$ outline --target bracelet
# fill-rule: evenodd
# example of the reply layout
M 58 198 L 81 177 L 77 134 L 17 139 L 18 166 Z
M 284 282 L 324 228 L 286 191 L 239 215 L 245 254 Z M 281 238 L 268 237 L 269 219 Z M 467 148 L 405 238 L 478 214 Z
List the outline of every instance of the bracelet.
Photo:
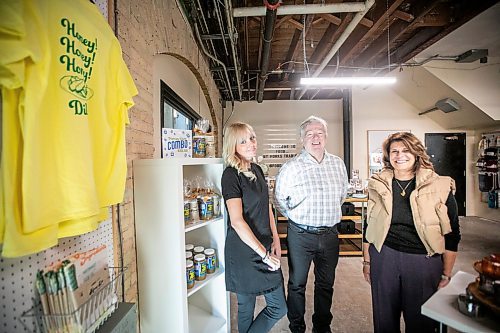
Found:
M 370 261 L 363 260 L 365 261 L 362 262 L 363 266 L 370 266 Z
M 441 275 L 441 280 L 444 280 L 451 281 L 451 277 L 444 274 Z
M 269 253 L 267 250 L 266 253 L 264 257 L 262 257 L 262 261 L 264 261 L 268 259 L 269 259 Z

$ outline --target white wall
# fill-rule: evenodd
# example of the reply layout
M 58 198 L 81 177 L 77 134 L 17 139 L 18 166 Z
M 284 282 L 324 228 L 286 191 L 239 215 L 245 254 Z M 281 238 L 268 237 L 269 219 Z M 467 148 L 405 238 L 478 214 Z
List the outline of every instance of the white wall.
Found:
M 494 120 L 500 120 L 500 97 L 497 90 L 500 89 L 500 57 L 488 57 L 488 64 L 481 65 L 476 62 L 471 64 L 460 64 L 432 61 L 424 66 L 426 69 L 484 112 Z
M 445 133 L 450 131 L 443 128 L 438 124 L 424 115 L 419 117 L 418 110 L 398 95 L 392 89 L 385 87 L 375 87 L 373 86 L 366 89 L 357 88 L 353 89 L 353 168 L 359 168 L 361 177 L 368 177 L 367 130 L 409 130 L 424 142 L 425 137 L 425 133 Z M 466 182 L 466 199 L 467 215 L 476 215 L 477 204 L 474 195 L 474 178 L 472 174 L 474 166 L 473 153 L 475 142 L 474 132 L 470 131 L 459 131 L 466 133 L 466 173 L 467 177 Z
M 352 126 L 353 144 L 352 156 L 353 160 L 352 169 L 360 169 L 360 177 L 367 178 L 368 174 L 367 130 L 409 130 L 424 142 L 425 133 L 439 133 L 454 132 L 444 128 L 428 117 L 418 115 L 419 110 L 402 98 L 391 89 L 386 87 L 370 87 L 366 89 L 357 88 L 353 89 L 353 122 Z M 236 103 L 233 114 L 227 123 L 242 121 L 251 124 L 256 130 L 258 138 L 265 135 L 265 129 L 273 127 L 280 128 L 283 133 L 294 132 L 298 137 L 298 127 L 301 122 L 310 115 L 316 115 L 325 118 L 329 124 L 329 139 L 327 147 L 328 151 L 339 156 L 343 157 L 342 120 L 342 101 L 265 101 L 260 104 L 253 102 Z M 460 131 L 466 133 L 466 192 L 467 215 L 484 216 L 481 214 L 491 214 L 480 201 L 480 193 L 477 188 L 477 174 L 475 166 L 477 145 L 476 132 L 472 131 Z M 264 147 L 259 146 L 258 155 L 264 154 Z M 226 120 L 230 113 L 230 108 L 226 108 L 225 113 Z
M 228 124 L 238 121 L 245 122 L 251 125 L 256 132 L 258 144 L 258 155 L 262 155 L 276 152 L 276 149 L 272 149 L 270 145 L 274 142 L 280 144 L 287 143 L 296 144 L 297 148 L 283 150 L 287 153 L 297 153 L 302 147 L 299 141 L 299 127 L 302 121 L 312 115 L 320 117 L 326 120 L 328 124 L 328 141 L 326 146 L 327 152 L 343 157 L 342 105 L 342 100 L 330 100 L 328 101 L 265 101 L 260 104 L 254 101 L 239 103 L 235 103 L 234 112 L 232 116 L 230 107 L 225 109 L 225 119 L 229 117 Z M 267 159 L 264 163 L 278 163 L 283 162 L 287 159 L 275 159 L 271 160 Z M 278 168 L 271 168 L 269 174 L 273 177 L 277 172 Z
M 161 147 L 160 132 L 160 79 L 166 84 L 178 95 L 196 112 L 206 119 L 212 119 L 205 99 L 196 78 L 188 67 L 178 59 L 168 55 L 158 55 L 154 57 L 153 70 L 153 109 L 154 131 L 153 137 L 155 150 L 154 158 L 160 158 Z

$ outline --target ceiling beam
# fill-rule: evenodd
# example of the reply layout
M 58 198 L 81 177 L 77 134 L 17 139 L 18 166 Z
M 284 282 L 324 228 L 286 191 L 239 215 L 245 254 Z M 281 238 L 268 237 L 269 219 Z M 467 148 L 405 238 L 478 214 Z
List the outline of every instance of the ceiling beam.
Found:
M 435 36 L 442 30 L 438 27 L 429 27 L 421 29 L 413 36 L 403 44 L 396 49 L 391 55 L 392 60 L 390 61 L 393 62 L 402 63 L 406 57 L 406 55 L 418 48 L 418 46 L 424 43 Z
M 365 48 L 373 41 L 375 36 L 380 30 L 383 24 L 387 24 L 387 16 L 392 14 L 401 4 L 405 0 L 395 0 L 391 5 L 386 12 L 384 7 L 380 6 L 374 8 L 374 15 L 377 19 L 372 26 L 363 36 L 360 40 L 354 39 L 354 35 L 351 39 L 348 44 L 346 43 L 343 49 L 347 50 L 347 53 L 343 54 L 341 64 L 346 64 L 352 58 Z
M 399 20 L 390 26 L 390 34 L 389 47 L 388 44 L 387 35 L 384 33 L 379 36 L 376 41 L 372 42 L 370 46 L 363 51 L 356 59 L 353 66 L 362 67 L 367 66 L 370 62 L 383 54 L 386 55 L 388 49 L 402 32 L 406 31 L 408 24 L 404 21 Z
M 320 62 L 324 58 L 327 53 L 329 49 L 331 49 L 334 43 L 339 37 L 341 33 L 345 30 L 347 26 L 351 21 L 353 17 L 353 13 L 348 13 L 344 19 L 338 27 L 333 24 L 329 25 L 318 44 L 313 54 L 310 58 L 310 62 L 314 64 Z
M 387 29 L 384 29 L 377 39 L 373 41 L 359 53 L 354 64 L 356 66 L 363 67 L 377 59 L 384 59 L 384 61 L 380 60 L 379 64 L 383 66 L 388 65 L 388 60 L 386 60 L 387 48 L 392 49 L 393 45 L 404 35 L 416 29 L 416 23 L 422 21 L 426 15 L 434 9 L 440 2 L 440 0 L 429 0 L 425 2 L 423 1 L 418 2 L 420 6 L 413 11 L 416 17 L 413 21 L 409 23 L 399 20 L 389 26 L 389 39 L 390 37 L 389 45 L 387 45 Z M 392 59 L 390 63 L 394 62 Z M 362 40 L 358 43 L 361 44 Z M 391 54 L 395 52 L 394 50 Z
M 416 23 L 414 27 L 415 29 L 423 27 L 440 27 L 445 26 L 450 23 L 450 17 L 449 13 L 444 13 L 440 15 L 429 15 L 423 18 L 420 22 Z
M 311 77 L 318 77 L 331 60 L 358 25 L 361 20 L 367 13 L 371 8 L 375 2 L 375 0 L 365 0 L 366 8 L 364 11 L 356 13 L 352 20 L 341 34 L 320 64 L 315 70 Z M 301 93 L 298 98 L 299 99 L 304 95 L 307 90 L 308 89 L 304 89 Z
M 417 1 L 415 7 L 416 5 L 415 14 L 416 18 L 412 21 L 411 21 L 406 30 L 409 31 L 414 30 L 419 26 L 417 25 L 424 21 L 426 16 L 438 6 L 441 2 L 441 0 L 428 0 L 426 1 Z
M 342 23 L 342 19 L 332 14 L 318 14 L 321 18 L 333 24 L 338 26 L 339 25 Z M 373 21 L 366 18 L 362 18 L 359 24 L 365 26 L 369 28 L 373 26 Z
M 469 21 L 477 15 L 486 10 L 498 2 L 495 0 L 485 0 L 481 1 L 465 1 L 464 5 L 456 11 L 454 17 L 456 18 L 453 23 L 440 30 L 440 32 L 406 54 L 401 56 L 401 63 L 407 62 L 421 52 L 429 47 L 448 34 L 464 24 Z
M 290 45 L 285 58 L 284 61 L 284 70 L 287 71 L 293 68 L 293 64 L 292 60 L 297 49 L 299 40 L 302 33 L 300 30 L 295 29 L 294 32 Z M 288 75 L 287 73 L 283 73 L 280 77 L 281 82 L 282 81 L 288 79 Z M 279 91 L 275 99 L 279 99 L 281 95 L 281 91 Z
M 286 71 L 280 75 L 280 81 L 288 80 L 289 74 L 286 72 L 290 70 L 294 67 L 293 59 L 294 61 L 299 44 L 300 37 L 302 34 L 303 26 L 304 25 L 294 20 L 296 22 L 300 24 L 300 28 L 296 25 L 295 25 L 297 29 L 294 30 L 294 33 L 284 62 L 286 67 L 282 68 Z M 306 17 L 306 26 L 308 27 L 306 31 L 306 38 L 310 31 L 309 27 L 314 24 L 314 15 Z M 282 94 L 283 90 L 279 90 L 276 95 L 275 99 L 279 100 Z M 295 96 L 292 93 L 291 97 Z
M 297 29 L 296 29 L 293 36 L 284 62 L 285 64 L 285 68 L 281 68 L 286 72 L 281 75 L 281 80 L 287 80 L 289 76 L 287 72 L 291 71 L 295 65 L 294 61 L 297 57 L 297 53 L 300 48 L 301 43 L 298 42 L 301 40 L 302 31 Z M 313 14 L 306 17 L 306 33 L 305 35 L 306 41 L 309 34 L 312 30 L 310 28 L 314 18 Z
M 310 97 L 309 95 L 309 100 L 314 100 L 316 96 L 321 90 L 322 89 L 317 89 Z
M 320 17 L 321 18 L 316 19 L 312 22 L 312 26 L 314 26 L 322 22 L 324 19 Z
M 399 10 L 395 10 L 393 14 L 393 16 L 394 16 L 399 19 L 409 23 L 413 21 L 414 20 L 414 16 L 412 14 Z
M 342 20 L 338 17 L 334 15 L 330 14 L 318 14 L 318 16 L 319 16 L 325 20 L 337 26 L 341 24 Z
M 302 31 L 304 27 L 303 24 L 294 19 L 289 19 L 289 23 L 293 25 L 297 29 L 301 31 Z
M 292 15 L 288 15 L 278 20 L 277 21 L 275 25 L 275 29 L 279 28 L 281 25 L 287 22 L 291 19 L 292 19 Z

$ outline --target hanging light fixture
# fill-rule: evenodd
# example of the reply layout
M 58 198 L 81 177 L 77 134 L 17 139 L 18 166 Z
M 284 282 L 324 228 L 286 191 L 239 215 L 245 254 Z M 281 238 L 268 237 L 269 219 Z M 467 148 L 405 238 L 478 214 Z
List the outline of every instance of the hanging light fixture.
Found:
M 301 78 L 299 83 L 303 85 L 316 86 L 336 86 L 365 85 L 386 85 L 393 84 L 397 81 L 395 77 L 333 77 L 329 78 L 321 77 L 317 77 L 313 78 Z
M 361 85 L 365 86 L 370 85 L 389 85 L 393 84 L 397 81 L 395 77 L 377 76 L 372 76 L 362 77 L 352 76 L 350 77 L 305 77 L 300 79 L 300 84 L 308 86 L 321 86 L 325 87 L 332 86 L 348 86 Z M 391 70 L 390 49 L 390 21 L 388 12 L 389 8 L 389 2 L 390 1 L 386 0 L 387 26 L 387 50 L 388 72 L 392 71 Z M 336 73 L 339 67 L 337 63 Z M 338 50 L 337 52 L 337 58 L 338 56 Z

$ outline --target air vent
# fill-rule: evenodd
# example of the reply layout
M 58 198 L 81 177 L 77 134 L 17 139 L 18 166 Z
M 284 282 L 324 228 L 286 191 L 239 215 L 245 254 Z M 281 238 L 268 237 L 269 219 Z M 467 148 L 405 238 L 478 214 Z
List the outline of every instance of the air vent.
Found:
M 460 108 L 457 102 L 450 98 L 445 98 L 447 99 L 443 99 L 436 102 L 435 107 L 436 107 L 446 113 L 457 111 Z
M 459 110 L 460 108 L 459 104 L 457 102 L 450 98 L 446 98 L 436 102 L 434 107 L 430 109 L 419 113 L 419 115 L 421 115 L 438 110 L 440 110 L 446 113 L 453 112 Z

